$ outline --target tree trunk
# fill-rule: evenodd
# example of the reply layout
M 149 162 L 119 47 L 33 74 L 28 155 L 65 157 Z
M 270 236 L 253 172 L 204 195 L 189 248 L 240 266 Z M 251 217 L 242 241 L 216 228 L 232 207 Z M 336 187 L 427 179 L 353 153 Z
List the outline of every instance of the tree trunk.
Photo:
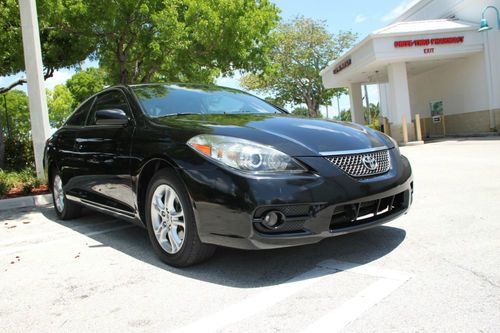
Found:
M 317 104 L 314 100 L 310 99 L 309 98 L 306 102 L 306 104 L 308 108 L 309 116 L 312 118 L 318 118 L 319 116 L 319 104 Z
M 1 115 L 0 118 L 0 169 L 4 169 L 5 157 L 5 149 L 4 136 L 3 129 L 1 123 Z

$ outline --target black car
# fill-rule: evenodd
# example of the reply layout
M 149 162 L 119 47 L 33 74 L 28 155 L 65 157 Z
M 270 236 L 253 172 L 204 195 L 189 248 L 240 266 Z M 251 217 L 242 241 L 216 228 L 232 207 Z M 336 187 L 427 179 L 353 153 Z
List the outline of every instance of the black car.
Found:
M 47 142 L 44 160 L 57 214 L 62 220 L 76 217 L 84 206 L 130 220 L 146 227 L 155 250 L 161 259 L 172 266 L 187 266 L 201 261 L 213 255 L 216 245 L 245 249 L 266 249 L 315 243 L 325 238 L 370 228 L 389 221 L 405 213 L 411 205 L 413 188 L 411 167 L 393 139 L 379 132 L 353 123 L 293 117 L 285 111 L 249 94 L 237 90 L 209 85 L 167 84 L 148 84 L 111 87 L 86 100 Z

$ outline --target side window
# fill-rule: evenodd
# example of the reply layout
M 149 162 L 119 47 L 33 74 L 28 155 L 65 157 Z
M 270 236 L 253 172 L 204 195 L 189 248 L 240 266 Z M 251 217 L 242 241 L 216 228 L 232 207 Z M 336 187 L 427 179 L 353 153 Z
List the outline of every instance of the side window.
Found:
M 96 98 L 91 98 L 80 106 L 68 119 L 66 122 L 66 125 L 75 126 L 81 126 L 85 125 L 85 122 L 92 106 L 93 102 Z
M 103 110 L 122 109 L 129 117 L 131 112 L 126 98 L 124 94 L 120 91 L 116 90 L 112 90 L 98 95 L 91 113 L 87 121 L 87 125 L 95 125 L 95 115 L 96 111 Z

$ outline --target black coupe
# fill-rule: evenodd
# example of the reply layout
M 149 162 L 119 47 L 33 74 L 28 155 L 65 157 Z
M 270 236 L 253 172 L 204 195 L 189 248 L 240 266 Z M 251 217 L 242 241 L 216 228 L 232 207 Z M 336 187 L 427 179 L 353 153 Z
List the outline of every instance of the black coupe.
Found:
M 146 227 L 154 249 L 162 260 L 173 266 L 188 266 L 210 257 L 217 245 L 245 249 L 266 249 L 315 243 L 325 238 L 370 228 L 392 220 L 407 211 L 412 201 L 413 184 L 410 163 L 401 154 L 395 141 L 380 132 L 352 123 L 293 117 L 285 111 L 249 94 L 237 90 L 215 86 L 180 84 L 147 84 L 111 87 L 91 97 L 79 106 L 62 127 L 47 141 L 44 162 L 57 214 L 62 220 L 76 217 L 84 206 L 130 220 Z

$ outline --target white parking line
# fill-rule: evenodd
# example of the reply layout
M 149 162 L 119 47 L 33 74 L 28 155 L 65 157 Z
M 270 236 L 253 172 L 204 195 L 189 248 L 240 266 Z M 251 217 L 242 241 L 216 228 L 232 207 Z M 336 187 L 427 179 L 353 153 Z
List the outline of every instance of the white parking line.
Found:
M 404 272 L 391 270 L 379 269 L 369 265 L 356 266 L 356 264 L 332 260 L 320 263 L 320 267 L 336 268 L 340 270 L 377 277 L 381 278 L 370 285 L 345 303 L 329 312 L 306 328 L 303 333 L 339 332 L 349 324 L 362 315 L 367 310 L 381 301 L 391 293 L 397 289 L 412 277 L 412 275 Z
M 59 242 L 67 241 L 67 240 L 78 237 L 83 236 L 91 237 L 96 235 L 108 233 L 125 229 L 131 228 L 136 226 L 132 224 L 126 224 L 128 225 L 117 226 L 119 227 L 110 228 L 98 231 L 86 233 L 78 233 L 72 236 L 66 237 L 45 242 L 27 245 L 10 248 L 0 251 L 0 255 L 10 254 L 32 249 Z
M 317 282 L 322 278 L 334 272 L 324 268 L 318 267 L 299 275 L 284 283 L 276 286 L 263 288 L 264 290 L 255 295 L 249 297 L 240 302 L 212 315 L 201 319 L 187 326 L 181 328 L 175 331 L 176 333 L 195 332 L 215 332 L 229 325 L 250 317 L 269 308 L 287 298 L 291 295 Z
M 216 332 L 230 325 L 260 313 L 303 289 L 316 283 L 321 279 L 335 272 L 344 271 L 381 278 L 339 307 L 331 311 L 306 328 L 304 332 L 337 332 L 359 317 L 362 313 L 376 304 L 411 278 L 410 274 L 398 271 L 377 268 L 370 264 L 360 264 L 331 260 L 327 260 L 319 264 L 316 268 L 299 275 L 280 285 L 265 288 L 260 292 L 226 308 L 214 314 L 203 318 L 174 332 L 178 333 L 195 332 Z
M 78 229 L 83 228 L 98 226 L 113 224 L 120 223 L 124 222 L 119 220 L 115 219 L 108 221 L 95 223 L 81 224 L 72 226 L 68 226 L 62 225 L 65 229 L 57 231 L 46 232 L 34 234 L 29 236 L 15 238 L 11 238 L 7 241 L 0 242 L 0 247 L 11 245 L 18 243 L 25 242 L 33 240 L 42 239 L 48 237 L 72 235 L 72 231 L 78 231 Z
M 384 278 L 376 281 L 349 300 L 340 306 L 329 312 L 318 320 L 306 328 L 303 333 L 339 332 L 352 322 L 359 317 L 367 310 L 381 301 L 391 293 L 402 285 L 406 281 L 387 279 Z

